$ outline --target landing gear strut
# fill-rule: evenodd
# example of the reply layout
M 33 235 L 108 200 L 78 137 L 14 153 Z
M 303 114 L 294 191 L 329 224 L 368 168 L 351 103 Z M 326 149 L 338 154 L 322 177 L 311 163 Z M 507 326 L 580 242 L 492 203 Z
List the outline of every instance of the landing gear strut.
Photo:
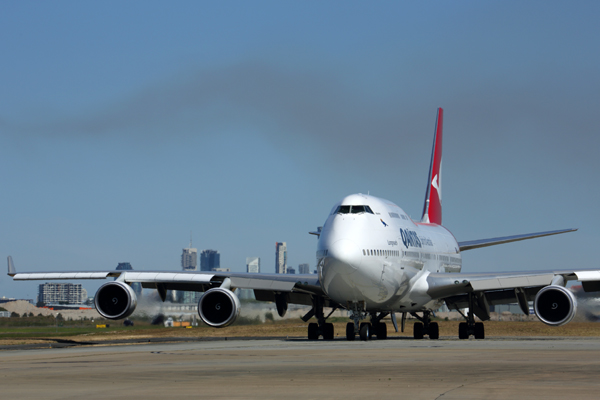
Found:
M 469 293 L 469 310 L 466 316 L 461 313 L 466 320 L 466 322 L 461 322 L 459 325 L 459 331 L 458 333 L 459 339 L 468 339 L 472 334 L 475 339 L 484 339 L 485 335 L 484 324 L 481 322 L 475 322 L 474 315 L 474 311 L 475 301 L 473 293 Z
M 414 324 L 413 337 L 416 339 L 422 339 L 426 334 L 431 339 L 439 339 L 439 327 L 437 322 L 431 322 L 431 311 L 424 311 L 422 317 L 415 313 L 410 313 L 421 322 L 415 322 Z

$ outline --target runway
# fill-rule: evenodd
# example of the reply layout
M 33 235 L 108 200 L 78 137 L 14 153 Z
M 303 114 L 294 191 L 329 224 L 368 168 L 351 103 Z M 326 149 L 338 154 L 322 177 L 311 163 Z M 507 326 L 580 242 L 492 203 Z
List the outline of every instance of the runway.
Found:
M 343 399 L 354 398 L 473 399 L 542 398 L 546 399 L 597 398 L 600 391 L 600 338 L 497 338 L 482 340 L 462 340 L 449 338 L 436 341 L 428 340 L 398 339 L 366 342 L 287 340 L 228 340 L 181 343 L 6 351 L 0 352 L 1 398 L 87 399 L 114 398 L 161 398 L 178 397 L 232 399 Z

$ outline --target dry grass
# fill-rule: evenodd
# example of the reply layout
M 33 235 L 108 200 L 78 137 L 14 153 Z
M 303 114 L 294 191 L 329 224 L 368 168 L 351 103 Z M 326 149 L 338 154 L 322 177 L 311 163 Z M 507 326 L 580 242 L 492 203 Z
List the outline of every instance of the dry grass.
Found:
M 138 327 L 134 329 L 105 329 L 91 330 L 84 334 L 68 336 L 68 340 L 79 341 L 100 341 L 126 339 L 161 338 L 176 337 L 261 337 L 302 338 L 306 337 L 308 324 L 301 321 L 291 320 L 283 320 L 256 325 L 233 326 L 220 329 L 209 328 L 205 326 L 190 328 L 174 328 Z M 561 327 L 551 327 L 539 322 L 519 322 L 489 321 L 485 323 L 486 337 L 510 337 L 514 336 L 531 337 L 600 337 L 600 323 L 584 322 L 573 322 Z M 42 339 L 65 339 L 65 337 L 56 337 L 49 333 L 39 337 L 17 338 L 0 338 L 0 345 L 37 343 Z M 439 321 L 440 337 L 457 337 L 458 331 L 458 321 Z M 412 321 L 407 324 L 405 333 L 395 332 L 392 326 L 388 321 L 388 337 L 412 337 Z M 336 338 L 344 338 L 346 322 L 334 322 Z

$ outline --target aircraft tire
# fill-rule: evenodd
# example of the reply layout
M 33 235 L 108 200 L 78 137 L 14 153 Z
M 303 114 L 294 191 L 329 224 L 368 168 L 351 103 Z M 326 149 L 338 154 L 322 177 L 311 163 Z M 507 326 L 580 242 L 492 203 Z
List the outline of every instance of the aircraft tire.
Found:
M 369 323 L 362 323 L 360 327 L 360 339 L 363 341 L 367 341 L 370 339 L 371 329 L 371 324 Z
M 308 340 L 317 340 L 318 338 L 318 324 L 316 323 L 310 323 L 308 326 Z
M 334 338 L 334 327 L 332 323 L 327 323 L 324 325 L 324 329 L 323 336 L 324 340 L 333 340 Z
M 355 327 L 353 322 L 349 322 L 346 326 L 346 339 L 349 341 L 354 341 L 355 339 Z
M 435 340 L 439 339 L 439 326 L 437 322 L 433 322 L 429 324 L 429 335 L 428 333 L 429 338 Z
M 376 333 L 378 339 L 383 340 L 387 339 L 387 327 L 386 323 L 382 322 L 380 322 L 377 324 L 377 328 Z
M 468 329 L 468 324 L 465 322 L 461 322 L 463 323 L 459 323 L 459 330 L 458 335 L 459 339 L 467 339 L 469 338 Z
M 413 328 L 413 335 L 414 339 L 423 339 L 424 335 L 423 330 L 424 330 L 423 323 L 419 322 L 415 322 Z
M 475 323 L 474 330 L 474 335 L 475 339 L 484 339 L 485 337 L 485 333 L 484 324 L 481 322 L 477 322 L 479 323 Z

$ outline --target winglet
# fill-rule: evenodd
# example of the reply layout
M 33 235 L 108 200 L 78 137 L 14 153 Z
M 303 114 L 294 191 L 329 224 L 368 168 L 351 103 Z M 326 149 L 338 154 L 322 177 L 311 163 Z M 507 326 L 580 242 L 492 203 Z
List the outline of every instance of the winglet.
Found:
M 11 255 L 7 257 L 8 265 L 8 275 L 12 277 L 12 276 L 16 275 L 16 271 L 13 262 Z
M 427 188 L 424 205 L 422 218 L 421 222 L 427 223 L 442 224 L 441 187 L 441 173 L 442 151 L 443 109 L 438 108 L 431 159 L 430 168 L 428 177 Z

